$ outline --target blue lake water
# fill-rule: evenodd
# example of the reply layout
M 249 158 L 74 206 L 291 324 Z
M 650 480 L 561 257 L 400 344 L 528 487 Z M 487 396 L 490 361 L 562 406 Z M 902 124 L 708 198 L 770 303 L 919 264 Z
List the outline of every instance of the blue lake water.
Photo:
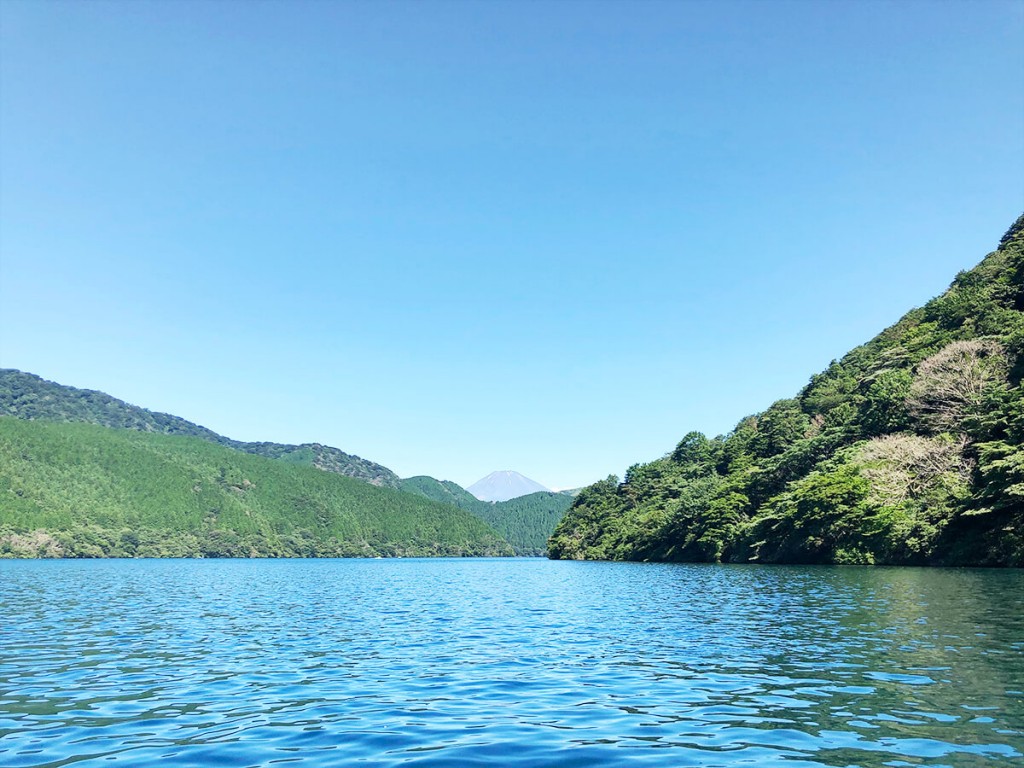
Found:
M 627 564 L 471 559 L 467 560 L 300 560 L 0 561 L 0 766 L 270 766 L 473 766 L 1024 766 L 1024 573 L 1017 571 Z

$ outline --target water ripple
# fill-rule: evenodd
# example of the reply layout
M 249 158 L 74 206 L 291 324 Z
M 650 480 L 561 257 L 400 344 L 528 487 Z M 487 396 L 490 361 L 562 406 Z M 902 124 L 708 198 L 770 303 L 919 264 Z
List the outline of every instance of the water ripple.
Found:
M 0 561 L 0 766 L 130 765 L 317 766 L 617 766 L 944 766 L 972 768 L 1018 765 L 1024 756 L 1024 574 L 1012 571 L 691 566 L 492 560 L 292 561 Z

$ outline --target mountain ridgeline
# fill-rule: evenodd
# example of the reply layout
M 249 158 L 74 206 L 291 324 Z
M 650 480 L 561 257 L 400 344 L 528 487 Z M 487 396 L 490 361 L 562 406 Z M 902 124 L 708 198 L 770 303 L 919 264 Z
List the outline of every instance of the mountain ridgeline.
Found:
M 427 556 L 510 555 L 511 547 L 483 521 L 462 509 L 319 469 L 247 453 L 196 437 L 102 427 L 94 424 L 30 421 L 0 415 L 0 556 L 37 557 L 74 557 Z
M 796 397 L 775 402 L 767 410 L 741 420 L 730 433 L 712 439 L 691 431 L 666 457 L 630 467 L 621 483 L 614 475 L 583 490 L 550 539 L 548 556 L 559 559 L 1024 566 L 1024 271 L 1024 216 L 1020 217 L 981 264 L 957 275 L 949 289 L 810 379 Z
M 316 467 L 384 487 L 399 488 L 400 480 L 396 474 L 384 466 L 318 443 L 295 445 L 261 442 L 248 443 L 233 440 L 177 416 L 151 411 L 125 402 L 102 392 L 80 389 L 55 383 L 29 373 L 11 369 L 0 369 L 0 415 L 13 416 L 20 419 L 56 422 L 89 423 L 107 427 L 170 435 L 190 436 L 248 453 Z
M 169 556 L 398 556 L 544 554 L 547 540 L 571 501 L 569 496 L 543 492 L 499 504 L 480 501 L 455 484 L 424 477 L 401 480 L 388 468 L 322 444 L 293 445 L 237 442 L 179 417 L 147 410 L 100 392 L 61 385 L 19 370 L 0 370 L 0 556 L 32 557 Z

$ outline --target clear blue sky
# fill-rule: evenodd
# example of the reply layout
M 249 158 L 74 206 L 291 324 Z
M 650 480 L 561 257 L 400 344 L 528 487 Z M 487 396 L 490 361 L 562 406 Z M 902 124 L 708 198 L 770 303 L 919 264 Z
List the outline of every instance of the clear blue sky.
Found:
M 515 469 L 553 488 L 581 485 L 666 453 L 690 429 L 722 434 L 743 417 L 797 391 L 812 374 L 945 288 L 956 272 L 981 260 L 1024 207 L 1024 2 L 138 2 L 1 2 L 0 13 L 0 363 L 188 418 L 237 439 L 327 443 L 385 464 L 402 475 L 428 474 L 467 485 L 494 469 Z

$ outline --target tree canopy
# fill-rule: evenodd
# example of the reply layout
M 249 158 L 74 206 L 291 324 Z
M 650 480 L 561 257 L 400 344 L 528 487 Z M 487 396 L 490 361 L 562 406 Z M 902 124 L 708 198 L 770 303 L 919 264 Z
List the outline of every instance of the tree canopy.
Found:
M 1024 278 L 1024 219 L 1022 215 L 1002 238 L 998 248 L 973 269 L 958 274 L 948 290 L 814 376 L 795 398 L 777 401 L 761 413 L 742 419 L 731 432 L 711 439 L 692 431 L 665 457 L 631 467 L 622 483 L 612 477 L 583 490 L 548 542 L 552 558 L 754 562 L 967 564 L 1024 566 Z

